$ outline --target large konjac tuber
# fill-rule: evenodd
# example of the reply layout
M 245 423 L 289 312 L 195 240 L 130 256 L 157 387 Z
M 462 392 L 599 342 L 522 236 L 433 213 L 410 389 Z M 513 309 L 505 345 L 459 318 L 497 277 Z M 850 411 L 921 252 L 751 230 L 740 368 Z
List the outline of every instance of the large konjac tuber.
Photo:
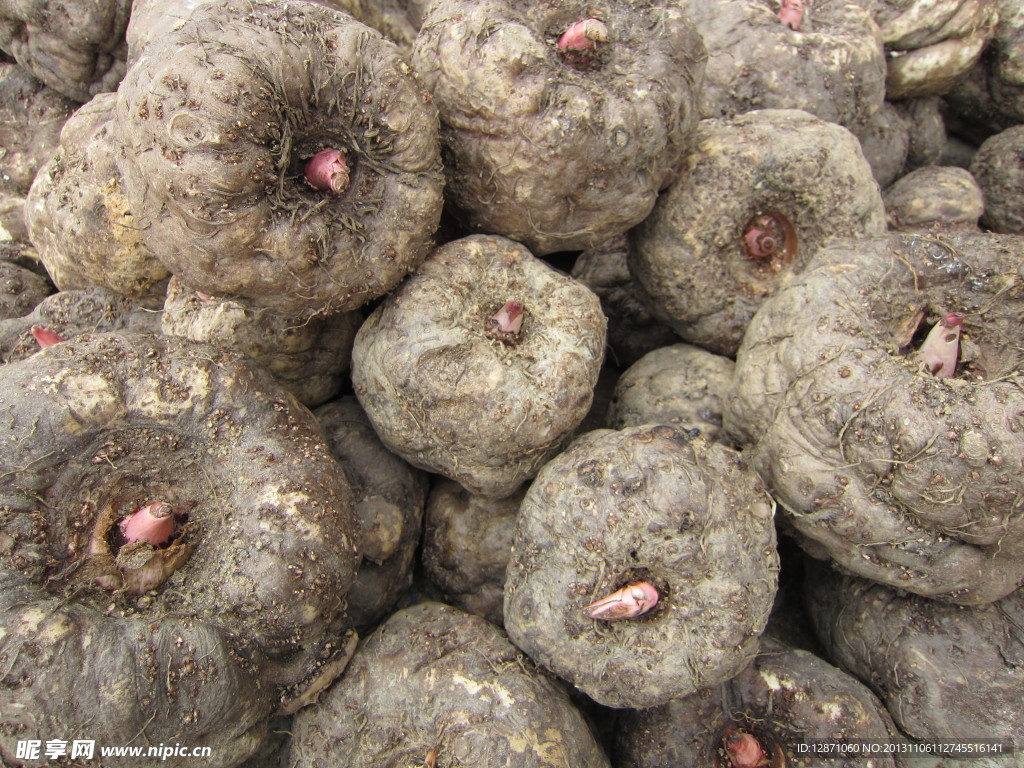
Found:
M 440 218 L 442 182 L 437 114 L 398 47 L 348 15 L 306 2 L 229 1 L 198 6 L 185 22 L 150 43 L 130 69 L 118 92 L 117 121 L 128 155 L 122 166 L 127 196 L 144 241 L 172 272 L 195 290 L 271 309 L 290 319 L 353 309 L 392 289 L 426 256 Z M 310 161 L 328 149 L 337 153 L 335 166 L 310 165 Z
M 568 681 L 597 702 L 610 707 L 652 707 L 728 679 L 744 668 L 755 655 L 776 591 L 778 563 L 772 504 L 762 485 L 737 451 L 690 436 L 680 427 L 650 424 L 618 431 L 596 430 L 581 436 L 539 472 L 521 504 L 505 586 L 504 623 L 510 638 L 537 663 Z
M 494 497 L 509 496 L 563 446 L 590 408 L 604 352 L 606 323 L 598 298 L 585 286 L 535 258 L 524 246 L 502 237 L 474 235 L 447 243 L 434 251 L 422 266 L 369 316 L 357 333 L 352 361 L 354 391 L 385 445 L 414 465 L 452 478 L 474 493 Z
M 1020 470 L 1024 456 L 1024 395 L 1021 388 L 1024 354 L 1015 341 L 1021 333 L 1018 307 L 1024 300 L 1020 266 L 1024 251 L 1020 238 L 987 233 L 935 236 L 902 235 L 835 241 L 813 260 L 804 273 L 766 302 L 753 320 L 738 354 L 733 389 L 725 404 L 725 426 L 745 447 L 744 454 L 771 488 L 786 521 L 812 556 L 832 559 L 853 573 L 917 594 L 965 604 L 993 602 L 1019 587 L 1024 574 L 1024 522 L 1018 513 L 1024 482 Z
M 885 230 L 884 206 L 878 186 L 855 136 L 845 129 L 800 110 L 756 110 L 731 119 L 710 119 L 699 122 L 693 149 L 687 157 L 687 172 L 660 197 L 650 216 L 630 233 L 629 265 L 640 294 L 654 316 L 674 329 L 683 339 L 720 354 L 734 356 L 748 322 L 763 300 L 802 271 L 820 246 L 832 237 L 882 234 Z
M 174 337 L 123 332 L 80 337 L 50 346 L 30 358 L 4 366 L 0 380 L 7 421 L 0 447 L 0 580 L 3 604 L 0 614 L 0 690 L 1 732 L 24 740 L 81 734 L 107 745 L 126 744 L 144 731 L 150 741 L 212 745 L 217 767 L 229 768 L 257 747 L 272 711 L 290 712 L 310 700 L 342 670 L 354 643 L 340 606 L 355 573 L 358 528 L 349 491 L 312 415 L 267 377 L 244 364 L 237 354 Z M 15 742 L 0 738 L 0 758 L 11 765 Z M 186 758 L 165 763 L 184 767 Z
M 426 602 L 395 613 L 360 645 L 345 676 L 321 698 L 319 705 L 300 712 L 295 719 L 289 767 L 294 768 L 323 768 L 343 765 L 349 768 L 414 767 L 443 768 L 608 768 L 608 761 L 579 711 L 572 704 L 563 687 L 533 666 L 495 625 L 442 603 Z
M 658 193 L 676 177 L 697 115 L 696 102 L 704 66 L 705 50 L 691 22 L 676 4 L 659 0 L 612 0 L 597 8 L 586 3 L 551 0 L 444 0 L 431 5 L 413 48 L 413 64 L 432 93 L 441 115 L 448 199 L 472 231 L 499 234 L 524 242 L 536 255 L 593 247 L 637 224 L 647 215 Z
M 9 54 L 35 77 L 66 97 L 80 103 L 86 102 L 96 94 L 115 90 L 125 71 L 126 48 L 125 34 L 132 7 L 132 0 L 65 0 L 59 3 L 48 0 L 0 0 L 0 50 Z

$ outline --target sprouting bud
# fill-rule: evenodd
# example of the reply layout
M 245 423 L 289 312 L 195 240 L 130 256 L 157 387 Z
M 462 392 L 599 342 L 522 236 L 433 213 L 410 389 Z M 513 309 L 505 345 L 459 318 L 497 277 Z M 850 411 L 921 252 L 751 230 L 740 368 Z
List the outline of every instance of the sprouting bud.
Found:
M 604 598 L 594 602 L 585 608 L 585 613 L 589 618 L 610 621 L 635 618 L 653 609 L 658 603 L 659 595 L 655 587 L 647 581 L 631 583 Z
M 751 734 L 741 731 L 733 731 L 724 739 L 726 755 L 732 768 L 761 768 L 768 765 L 768 757 L 758 739 Z
M 509 344 L 516 344 L 520 339 L 525 312 L 525 307 L 523 303 L 518 301 L 507 301 L 494 315 L 490 317 L 487 323 L 486 333 L 490 337 Z
M 786 26 L 795 31 L 799 31 L 803 19 L 804 9 L 804 4 L 803 0 L 781 0 L 780 7 L 777 16 Z
M 176 516 L 174 509 L 170 504 L 163 502 L 153 502 L 122 518 L 118 525 L 126 543 L 144 541 L 155 547 L 163 545 L 169 541 L 174 531 Z
M 608 28 L 603 22 L 595 18 L 589 18 L 571 25 L 559 38 L 557 42 L 558 48 L 563 51 L 583 52 L 596 50 L 597 43 L 605 43 L 608 39 Z
M 949 378 L 955 374 L 959 353 L 959 343 L 964 314 L 954 312 L 948 314 L 932 327 L 921 346 L 913 356 L 913 359 L 923 363 L 927 371 L 938 378 Z
M 41 349 L 44 349 L 66 340 L 55 332 L 49 329 L 39 325 L 33 325 L 30 329 L 31 334 L 38 344 Z
M 349 170 L 344 154 L 336 149 L 329 148 L 320 151 L 307 161 L 305 167 L 305 177 L 308 183 L 317 190 L 339 194 L 345 191 L 349 183 Z

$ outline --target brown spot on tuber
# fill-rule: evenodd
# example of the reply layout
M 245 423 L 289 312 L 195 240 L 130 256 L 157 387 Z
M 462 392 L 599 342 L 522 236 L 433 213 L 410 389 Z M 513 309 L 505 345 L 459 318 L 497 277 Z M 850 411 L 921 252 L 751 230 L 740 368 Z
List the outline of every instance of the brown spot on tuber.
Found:
M 659 596 L 656 588 L 647 581 L 631 583 L 604 598 L 598 600 L 586 607 L 585 612 L 588 617 L 592 619 L 611 621 L 635 618 L 653 609 L 658 604 Z
M 337 195 L 341 194 L 347 189 L 349 182 L 349 170 L 345 155 L 337 149 L 329 148 L 320 151 L 307 161 L 305 167 L 305 177 L 308 183 L 315 189 Z

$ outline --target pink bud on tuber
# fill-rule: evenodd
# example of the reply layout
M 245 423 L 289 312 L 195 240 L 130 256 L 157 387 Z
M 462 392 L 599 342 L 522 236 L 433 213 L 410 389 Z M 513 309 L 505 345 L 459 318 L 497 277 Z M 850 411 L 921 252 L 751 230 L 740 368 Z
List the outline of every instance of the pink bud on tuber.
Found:
M 743 243 L 746 254 L 749 258 L 759 262 L 767 261 L 790 246 L 787 242 L 787 223 L 780 213 L 763 213 L 755 216 L 748 222 L 743 235 Z
M 633 582 L 602 599 L 596 601 L 585 608 L 586 614 L 589 618 L 610 621 L 635 618 L 649 611 L 657 605 L 659 598 L 656 588 L 648 582 Z
M 799 31 L 803 18 L 804 10 L 804 4 L 803 0 L 781 0 L 780 9 L 777 14 L 778 17 L 786 26 L 795 31 Z
M 740 731 L 732 731 L 725 739 L 725 748 L 727 757 L 732 768 L 762 768 L 769 765 L 768 757 L 758 739 L 751 734 Z
M 596 44 L 608 41 L 608 28 L 603 22 L 595 18 L 589 18 L 571 25 L 558 39 L 557 46 L 562 51 L 584 52 L 596 50 Z
M 170 504 L 163 502 L 153 502 L 122 518 L 118 524 L 126 543 L 144 541 L 155 547 L 163 545 L 169 541 L 174 531 L 176 515 L 174 509 Z
M 525 314 L 525 307 L 523 303 L 518 301 L 508 301 L 488 320 L 486 332 L 489 337 L 511 344 L 517 343 L 521 335 L 522 327 Z
M 345 191 L 349 183 L 349 171 L 345 156 L 338 150 L 328 148 L 317 153 L 305 164 L 305 177 L 308 183 L 317 190 L 339 194 Z
M 33 325 L 29 330 L 41 349 L 44 349 L 66 340 L 54 331 L 39 325 Z
M 933 326 L 921 346 L 912 358 L 923 363 L 928 372 L 939 378 L 948 378 L 954 376 L 959 353 L 959 343 L 964 314 L 954 312 L 948 314 Z

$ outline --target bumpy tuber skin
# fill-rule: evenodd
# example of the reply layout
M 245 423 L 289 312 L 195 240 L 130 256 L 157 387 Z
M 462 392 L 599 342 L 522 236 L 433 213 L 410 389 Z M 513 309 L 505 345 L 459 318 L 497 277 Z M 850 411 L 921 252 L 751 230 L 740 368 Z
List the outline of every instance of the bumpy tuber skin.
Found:
M 1006 341 L 1019 335 L 1024 293 L 1017 270 L 1024 255 L 1020 238 L 989 234 L 944 234 L 939 238 L 908 235 L 836 240 L 818 252 L 805 271 L 766 302 L 751 322 L 737 357 L 733 386 L 725 402 L 725 426 L 778 499 L 780 512 L 807 552 L 820 559 L 830 558 L 855 574 L 917 594 L 968 605 L 994 601 L 1016 589 L 1024 578 L 1024 520 L 1015 512 L 1024 488 L 1022 427 L 1014 413 L 1024 412 L 1021 384 L 1024 352 Z M 935 334 L 942 353 L 921 365 L 906 354 L 930 312 L 944 318 Z M 959 362 L 952 356 L 960 318 L 947 316 L 953 306 L 969 318 L 970 333 L 960 336 Z M 938 371 L 957 376 L 944 379 L 924 372 L 940 363 Z M 780 329 L 804 329 L 790 335 Z
M 1024 589 L 1020 589 L 991 604 L 968 607 L 956 606 L 912 595 L 896 589 L 851 576 L 822 563 L 812 565 L 804 584 L 807 613 L 825 650 L 834 661 L 869 685 L 881 698 L 899 727 L 911 738 L 926 741 L 951 740 L 977 738 L 977 734 L 1021 744 L 1024 739 L 1024 711 L 1019 704 L 1024 682 Z
M 9 54 L 23 67 L 48 86 L 77 103 L 87 102 L 94 94 L 115 91 L 125 71 L 126 46 L 125 34 L 132 7 L 132 0 L 70 0 L 60 3 L 41 2 L 37 0 L 26 2 L 4 0 L 0 5 L 0 50 Z
M 914 232 L 933 235 L 945 232 L 980 232 L 979 221 L 985 210 L 985 200 L 981 189 L 972 174 L 963 167 L 929 165 L 907 173 L 886 189 L 883 196 L 886 209 L 889 230 L 895 232 Z
M 303 405 L 313 408 L 335 397 L 347 383 L 353 341 L 363 316 L 356 310 L 316 316 L 307 320 L 285 317 L 276 312 L 246 305 L 238 301 L 191 290 L 175 276 L 169 281 L 160 324 L 161 332 L 212 343 L 241 352 L 292 392 Z
M 961 329 L 964 319 L 964 314 L 954 312 L 948 314 L 933 326 L 921 346 L 913 355 L 913 359 L 922 363 L 926 371 L 938 378 L 949 378 L 955 374 L 959 354 Z
M 588 248 L 627 231 L 645 218 L 658 195 L 677 174 L 696 121 L 695 105 L 704 66 L 704 49 L 694 27 L 675 2 L 614 0 L 595 9 L 552 0 L 440 0 L 431 6 L 413 48 L 413 65 L 430 91 L 441 116 L 441 138 L 445 153 L 446 201 L 468 231 L 498 234 L 521 242 L 537 255 Z
M 858 679 L 805 650 L 798 650 L 767 634 L 762 640 L 762 649 L 752 662 L 730 680 L 656 707 L 622 712 L 616 726 L 613 759 L 617 768 L 664 768 L 680 766 L 707 768 L 842 768 L 863 764 L 875 768 L 910 768 L 916 761 L 903 761 L 900 755 L 877 754 L 863 761 L 835 755 L 806 755 L 807 743 L 819 740 L 892 740 L 900 734 L 880 701 Z
M 659 596 L 657 589 L 649 582 L 643 581 L 630 583 L 606 597 L 596 601 L 585 608 L 586 615 L 592 619 L 611 621 L 635 618 L 650 611 L 658 604 Z
M 177 277 L 194 289 L 300 320 L 318 315 L 353 310 L 394 288 L 428 253 L 441 216 L 443 182 L 436 110 L 399 47 L 349 15 L 313 3 L 228 0 L 197 6 L 186 21 L 150 42 L 126 75 L 117 95 L 117 121 L 127 146 L 122 168 L 126 194 L 143 241 Z M 307 163 L 325 148 L 333 151 L 307 168 Z
M 980 222 L 992 231 L 1007 234 L 1024 235 L 1024 165 L 1020 162 L 1024 152 L 1024 125 L 1017 125 L 987 139 L 981 145 L 970 165 L 970 170 L 984 194 L 984 213 Z
M 344 680 L 324 693 L 317 705 L 296 714 L 289 768 L 319 768 L 336 764 L 352 768 L 410 767 L 563 768 L 609 768 L 609 763 L 581 714 L 570 701 L 562 684 L 544 674 L 516 649 L 500 629 L 486 620 L 441 603 L 425 602 L 397 612 L 361 643 Z
M 700 97 L 701 118 L 726 118 L 762 109 L 801 109 L 859 134 L 885 100 L 886 61 L 878 28 L 864 4 L 839 0 L 820 0 L 813 4 L 813 17 L 802 17 L 798 24 L 799 34 L 794 34 L 792 25 L 797 22 L 796 4 L 786 0 L 777 13 L 771 13 L 772 4 L 762 0 L 682 0 L 681 5 L 700 31 L 708 51 L 707 67 Z
M 29 191 L 25 207 L 25 218 L 31 239 L 56 286 L 61 290 L 75 290 L 98 286 L 120 295 L 146 301 L 152 310 L 162 305 L 169 272 L 143 243 L 142 225 L 126 196 L 124 177 L 118 166 L 118 159 L 123 153 L 123 143 L 114 118 L 116 93 L 102 93 L 83 106 L 64 124 L 59 149 L 39 171 Z

